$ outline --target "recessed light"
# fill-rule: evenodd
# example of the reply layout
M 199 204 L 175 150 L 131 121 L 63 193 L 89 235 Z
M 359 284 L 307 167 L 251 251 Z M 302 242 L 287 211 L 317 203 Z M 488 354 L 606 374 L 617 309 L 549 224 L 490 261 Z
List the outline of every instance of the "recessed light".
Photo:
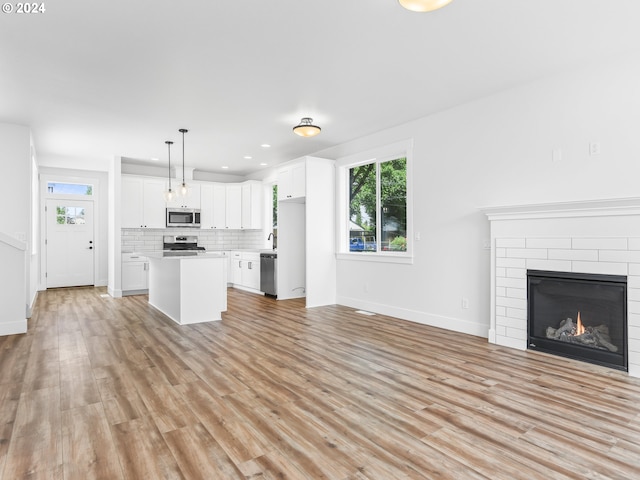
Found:
M 159 161 L 159 158 L 153 157 L 151 157 L 150 160 L 155 162 Z
M 269 144 L 262 144 L 261 147 L 265 148 L 269 148 L 272 146 Z
M 247 156 L 249 155 L 243 157 L 243 158 L 248 160 L 252 159 L 252 156 Z
M 223 169 L 228 169 L 229 167 L 225 165 L 225 166 L 220 167 Z
M 259 164 L 261 165 L 259 166 L 267 166 L 268 164 L 263 162 Z

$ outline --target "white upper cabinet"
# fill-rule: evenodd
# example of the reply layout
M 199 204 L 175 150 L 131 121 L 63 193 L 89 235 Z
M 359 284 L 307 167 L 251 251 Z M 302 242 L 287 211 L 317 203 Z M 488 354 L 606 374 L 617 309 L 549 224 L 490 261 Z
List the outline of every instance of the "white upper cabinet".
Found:
M 165 186 L 164 181 L 157 179 L 147 179 L 147 178 L 123 176 L 122 183 L 122 199 L 121 216 L 122 228 L 164 228 L 166 225 L 165 214 L 166 214 L 163 194 Z
M 200 218 L 201 220 L 201 229 L 210 229 L 214 228 L 213 201 L 213 185 L 201 185 L 201 214 Z
M 213 227 L 217 229 L 227 228 L 226 211 L 227 195 L 226 190 L 226 186 L 221 184 L 213 184 Z
M 223 229 L 227 228 L 226 219 L 226 206 L 227 186 L 223 184 L 203 184 L 200 191 L 201 203 L 201 229 Z
M 257 181 L 248 181 L 242 184 L 242 229 L 262 229 L 262 219 L 263 215 L 262 208 L 262 183 Z
M 128 175 L 122 175 L 122 228 L 166 228 L 166 208 L 196 208 L 201 210 L 201 229 L 261 229 L 263 220 L 263 184 L 258 181 L 228 184 L 220 183 L 190 183 L 191 194 L 185 198 L 179 198 L 165 204 L 164 193 L 169 186 L 166 179 Z M 172 180 L 172 189 L 176 192 L 180 185 Z
M 233 229 L 242 229 L 242 224 L 241 218 L 242 212 L 242 186 L 239 184 L 230 184 L 226 186 L 226 228 Z
M 306 186 L 305 163 L 302 161 L 288 166 L 282 169 L 278 173 L 278 201 L 297 200 L 303 200 L 306 194 Z

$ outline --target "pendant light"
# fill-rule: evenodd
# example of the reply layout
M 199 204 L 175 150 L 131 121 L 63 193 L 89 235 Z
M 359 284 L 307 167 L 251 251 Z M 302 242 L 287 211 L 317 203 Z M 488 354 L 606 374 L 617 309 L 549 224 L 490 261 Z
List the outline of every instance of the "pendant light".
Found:
M 305 137 L 312 137 L 317 135 L 321 132 L 321 128 L 313 124 L 313 119 L 305 116 L 297 126 L 293 127 L 293 132 L 300 136 Z
M 182 183 L 178 190 L 180 197 L 186 197 L 190 195 L 190 187 L 186 184 L 184 175 L 185 169 L 185 165 L 184 160 L 185 156 L 184 151 L 185 153 L 184 144 L 184 134 L 189 131 L 186 129 L 182 128 L 178 130 L 182 135 Z
M 399 0 L 400 5 L 409 10 L 415 12 L 428 12 L 436 10 L 441 8 L 449 4 L 453 0 Z
M 169 202 L 173 201 L 176 197 L 176 191 L 172 190 L 171 183 L 171 170 L 170 153 L 171 145 L 175 142 L 169 141 L 165 141 L 168 147 L 168 190 L 164 191 L 164 196 L 165 202 L 169 203 Z

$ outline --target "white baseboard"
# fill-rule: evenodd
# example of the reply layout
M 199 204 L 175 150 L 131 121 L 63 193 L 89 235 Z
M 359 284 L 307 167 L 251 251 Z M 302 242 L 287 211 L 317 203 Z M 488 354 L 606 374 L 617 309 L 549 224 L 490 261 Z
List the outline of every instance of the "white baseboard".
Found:
M 264 293 L 258 290 L 248 287 L 243 286 L 241 285 L 233 284 L 232 286 L 233 288 L 245 291 L 256 294 L 263 295 L 264 295 Z
M 108 287 L 106 292 L 114 298 L 121 298 L 122 296 L 122 290 L 117 289 L 119 290 L 113 289 Z
M 31 319 L 33 312 L 33 308 L 36 302 L 39 292 L 36 290 L 31 300 L 29 305 L 27 305 L 26 317 Z
M 23 334 L 27 332 L 27 320 L 26 318 L 23 320 L 19 320 L 11 322 L 8 322 L 0 324 L 0 336 L 12 335 L 17 334 Z
M 363 301 L 359 299 L 338 296 L 337 304 L 372 312 L 418 323 L 480 337 L 487 338 L 489 330 L 489 325 L 481 324 L 460 319 L 407 309 L 371 302 Z

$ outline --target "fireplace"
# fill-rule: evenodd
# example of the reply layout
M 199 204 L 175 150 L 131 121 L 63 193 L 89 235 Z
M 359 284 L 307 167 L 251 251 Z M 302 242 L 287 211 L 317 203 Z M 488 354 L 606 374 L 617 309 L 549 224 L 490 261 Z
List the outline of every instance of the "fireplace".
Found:
M 627 371 L 627 276 L 607 275 L 534 270 L 527 270 L 528 348 L 542 351 Z

